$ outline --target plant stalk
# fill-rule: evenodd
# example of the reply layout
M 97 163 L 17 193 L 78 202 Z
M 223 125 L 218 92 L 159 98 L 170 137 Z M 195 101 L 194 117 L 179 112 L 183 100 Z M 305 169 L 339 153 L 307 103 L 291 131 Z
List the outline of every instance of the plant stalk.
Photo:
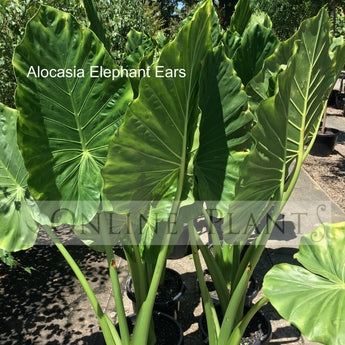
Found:
M 227 343 L 225 344 L 230 345 L 237 345 L 239 344 L 248 325 L 251 320 L 258 311 L 269 301 L 267 297 L 262 297 L 258 302 L 253 305 L 250 309 L 244 316 L 242 320 L 237 324 L 232 333 Z
M 122 342 L 114 326 L 111 322 L 107 316 L 103 311 L 95 295 L 82 272 L 79 267 L 75 261 L 49 226 L 44 226 L 44 230 L 64 257 L 67 262 L 77 277 L 83 288 L 94 310 L 100 325 L 107 345 L 122 345 Z
M 198 252 L 198 248 L 195 244 L 196 242 L 195 229 L 193 223 L 193 221 L 189 221 L 188 224 L 189 233 L 191 238 L 191 244 L 193 256 L 194 263 L 201 292 L 207 323 L 207 327 L 209 334 L 209 344 L 214 345 L 218 344 L 218 338 L 220 329 L 219 322 L 216 312 L 204 279 L 203 272 Z
M 116 263 L 114 257 L 113 251 L 113 247 L 107 244 L 105 247 L 108 265 L 109 269 L 109 273 L 112 286 L 113 293 L 116 310 L 118 317 L 119 327 L 122 341 L 123 345 L 130 345 L 130 339 L 127 321 L 123 303 L 121 289 L 118 276 Z

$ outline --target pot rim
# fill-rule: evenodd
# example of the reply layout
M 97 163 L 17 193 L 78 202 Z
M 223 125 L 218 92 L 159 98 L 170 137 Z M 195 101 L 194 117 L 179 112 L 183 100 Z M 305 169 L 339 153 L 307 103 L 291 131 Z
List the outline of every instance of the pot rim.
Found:
M 180 283 L 180 289 L 179 291 L 171 300 L 167 301 L 156 301 L 155 300 L 154 305 L 159 306 L 169 307 L 174 305 L 175 304 L 180 300 L 186 289 L 185 283 L 180 274 L 176 271 L 170 268 L 166 268 L 166 271 L 169 271 L 175 275 L 178 279 Z M 131 301 L 135 303 L 136 301 L 135 293 L 133 292 L 131 288 L 132 284 L 132 278 L 133 277 L 129 276 L 126 283 L 126 289 L 127 295 Z
M 181 324 L 171 316 L 165 313 L 158 311 L 153 310 L 153 317 L 156 317 L 159 321 L 162 317 L 168 320 L 176 326 L 176 330 L 177 328 L 179 333 L 175 340 L 177 340 L 176 345 L 182 345 L 184 341 L 183 334 L 183 332 Z M 132 325 L 134 325 L 136 321 L 137 315 L 136 313 L 133 313 L 127 316 L 126 315 L 127 323 L 132 323 Z M 118 322 L 115 326 L 118 332 L 119 332 L 119 327 Z M 171 327 L 168 328 L 171 329 Z

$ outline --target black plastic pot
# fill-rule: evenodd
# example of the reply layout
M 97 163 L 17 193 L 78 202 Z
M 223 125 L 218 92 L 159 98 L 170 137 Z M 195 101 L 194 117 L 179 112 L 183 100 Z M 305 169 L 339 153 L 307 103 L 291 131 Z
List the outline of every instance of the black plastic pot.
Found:
M 243 336 L 241 344 L 247 343 L 251 345 L 268 345 L 272 335 L 272 330 L 270 322 L 263 313 L 260 311 L 255 314 L 255 315 L 249 324 Z M 202 313 L 199 319 L 199 330 L 201 333 L 203 341 L 203 344 L 208 344 L 208 336 L 206 316 L 205 313 Z M 217 315 L 219 320 L 222 321 L 221 310 L 219 303 L 218 305 L 215 305 Z M 258 339 L 253 338 L 253 334 L 258 331 L 262 331 L 262 336 L 257 335 L 255 336 L 260 338 Z
M 156 298 L 154 305 L 154 311 L 162 312 L 171 316 L 177 320 L 177 314 L 180 307 L 180 301 L 181 297 L 185 291 L 185 284 L 181 277 L 179 273 L 171 269 L 166 268 L 165 274 L 165 278 L 164 283 L 159 286 L 157 293 Z M 132 279 L 133 278 L 129 277 L 126 284 L 126 289 L 127 295 L 132 302 L 134 311 L 136 310 L 136 299 L 135 294 L 132 288 Z M 172 289 L 174 286 L 174 292 Z
M 172 317 L 164 313 L 154 311 L 153 315 L 154 327 L 157 341 L 156 341 L 155 345 L 183 345 L 184 342 L 183 337 L 183 333 L 181 325 Z M 129 330 L 130 336 L 133 332 L 134 327 L 136 320 L 136 314 L 132 314 L 127 317 L 127 322 Z M 120 334 L 119 327 L 118 323 L 115 327 Z
M 174 246 L 172 252 L 169 254 L 168 259 L 177 260 L 175 259 L 180 259 L 192 253 L 189 238 L 188 228 L 188 224 L 184 224 L 184 226 L 180 236 L 177 242 Z
M 252 276 L 249 281 L 249 282 L 245 299 L 245 305 L 249 307 L 250 306 L 252 305 L 252 302 L 257 295 L 259 291 L 259 285 L 256 279 Z M 216 293 L 215 287 L 211 279 L 205 279 L 207 287 L 210 293 L 211 298 L 213 302 L 215 305 L 219 304 L 219 299 Z M 209 271 L 208 270 L 204 270 L 204 276 L 209 275 Z
M 312 155 L 319 156 L 326 156 L 330 155 L 333 151 L 337 141 L 340 131 L 336 129 L 332 128 L 327 128 L 326 126 L 325 130 L 325 134 L 319 131 L 317 135 L 316 139 L 310 152 Z

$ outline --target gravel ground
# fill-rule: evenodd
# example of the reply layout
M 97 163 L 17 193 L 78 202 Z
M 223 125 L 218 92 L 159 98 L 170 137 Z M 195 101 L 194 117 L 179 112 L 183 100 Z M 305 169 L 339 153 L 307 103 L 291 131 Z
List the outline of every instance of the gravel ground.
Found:
M 331 155 L 325 157 L 313 155 L 307 157 L 303 167 L 307 172 L 341 209 L 345 212 L 345 195 L 344 191 L 345 187 L 345 118 L 342 110 L 331 108 L 327 108 L 327 126 L 336 128 L 341 130 L 337 143 L 334 150 Z

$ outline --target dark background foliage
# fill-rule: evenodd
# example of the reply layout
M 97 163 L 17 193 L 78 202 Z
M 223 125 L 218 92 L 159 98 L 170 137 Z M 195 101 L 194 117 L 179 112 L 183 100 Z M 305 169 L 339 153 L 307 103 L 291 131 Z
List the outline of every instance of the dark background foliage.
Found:
M 254 2 L 257 8 L 267 13 L 270 17 L 272 21 L 274 29 L 278 37 L 282 40 L 289 38 L 298 28 L 300 23 L 304 20 L 308 18 L 316 15 L 323 6 L 327 6 L 333 25 L 334 36 L 339 36 L 345 34 L 345 23 L 344 18 L 345 0 L 259 0 Z M 334 24 L 334 10 L 336 17 L 336 21 Z

